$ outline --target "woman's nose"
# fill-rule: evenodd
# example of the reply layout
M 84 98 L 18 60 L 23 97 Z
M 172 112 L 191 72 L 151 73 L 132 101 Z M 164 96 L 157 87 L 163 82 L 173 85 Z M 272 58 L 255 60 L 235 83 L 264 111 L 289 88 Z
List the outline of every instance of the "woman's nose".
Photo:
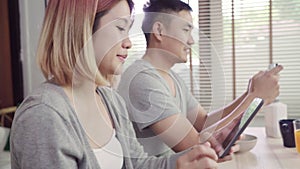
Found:
M 123 40 L 122 45 L 123 48 L 130 49 L 132 46 L 132 44 L 128 36 L 127 38 Z

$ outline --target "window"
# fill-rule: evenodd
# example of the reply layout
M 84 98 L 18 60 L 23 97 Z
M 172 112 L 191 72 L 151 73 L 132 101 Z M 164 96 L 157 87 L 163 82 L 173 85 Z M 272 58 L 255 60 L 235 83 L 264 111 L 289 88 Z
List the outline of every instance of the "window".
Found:
M 246 90 L 249 78 L 260 70 L 267 70 L 269 63 L 278 63 L 283 65 L 284 69 L 280 74 L 281 93 L 279 97 L 280 101 L 288 105 L 288 111 L 290 115 L 299 115 L 300 105 L 300 4 L 300 0 L 222 0 L 218 1 L 212 0 L 182 0 L 189 3 L 193 10 L 194 25 L 195 29 L 193 33 L 196 44 L 194 46 L 189 61 L 185 64 L 176 65 L 174 69 L 185 81 L 192 92 L 199 102 L 209 111 L 216 109 L 228 103 L 242 94 Z M 143 33 L 140 28 L 143 17 L 142 7 L 146 0 L 135 0 L 136 16 L 130 39 L 131 38 L 134 47 L 130 51 L 130 57 L 125 67 L 130 64 L 134 60 L 141 57 L 145 53 L 146 44 Z
M 280 74 L 281 93 L 279 99 L 288 105 L 288 111 L 290 115 L 299 114 L 300 104 L 300 25 L 300 0 L 228 0 L 216 1 L 208 0 L 199 0 L 199 33 L 200 37 L 199 46 L 199 57 L 191 57 L 195 60 L 200 60 L 204 65 L 205 69 L 198 68 L 201 74 L 208 74 L 206 79 L 200 78 L 199 101 L 207 104 L 203 105 L 208 109 L 215 106 L 214 103 L 227 103 L 242 94 L 246 89 L 249 78 L 259 70 L 266 70 L 270 63 L 278 63 L 283 65 L 284 69 Z M 211 84 L 211 90 L 207 86 L 207 91 L 201 84 Z M 219 93 L 220 89 L 225 91 L 225 93 Z M 200 39 L 203 33 L 204 39 Z M 206 90 L 203 94 L 202 90 Z M 193 81 L 194 84 L 198 81 Z

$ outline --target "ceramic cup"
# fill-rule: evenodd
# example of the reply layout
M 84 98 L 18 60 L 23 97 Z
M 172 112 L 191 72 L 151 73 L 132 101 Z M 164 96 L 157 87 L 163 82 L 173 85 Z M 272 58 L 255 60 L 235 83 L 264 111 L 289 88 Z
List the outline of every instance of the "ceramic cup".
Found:
M 279 125 L 281 134 L 283 141 L 283 145 L 286 147 L 295 147 L 294 129 L 293 122 L 296 119 L 283 119 L 279 121 Z

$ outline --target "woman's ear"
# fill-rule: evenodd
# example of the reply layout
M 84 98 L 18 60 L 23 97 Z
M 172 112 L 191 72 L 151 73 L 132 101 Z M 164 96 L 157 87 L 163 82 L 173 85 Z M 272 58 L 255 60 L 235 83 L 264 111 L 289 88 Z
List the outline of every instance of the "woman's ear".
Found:
M 162 39 L 164 27 L 162 23 L 160 22 L 155 22 L 153 25 L 152 29 L 153 33 L 153 34 L 156 40 L 157 39 L 159 41 L 163 40 Z

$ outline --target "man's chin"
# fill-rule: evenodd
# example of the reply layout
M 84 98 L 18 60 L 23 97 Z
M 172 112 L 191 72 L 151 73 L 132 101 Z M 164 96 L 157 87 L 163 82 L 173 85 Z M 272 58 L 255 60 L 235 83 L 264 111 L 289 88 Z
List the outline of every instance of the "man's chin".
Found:
M 187 58 L 185 57 L 186 58 L 180 57 L 176 57 L 174 61 L 175 61 L 175 64 L 182 63 L 186 63 L 187 62 Z

